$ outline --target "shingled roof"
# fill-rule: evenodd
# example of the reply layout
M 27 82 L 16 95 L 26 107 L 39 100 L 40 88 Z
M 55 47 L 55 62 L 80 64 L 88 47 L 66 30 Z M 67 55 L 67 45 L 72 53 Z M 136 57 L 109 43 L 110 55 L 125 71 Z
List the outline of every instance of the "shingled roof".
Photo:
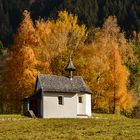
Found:
M 39 75 L 38 76 L 38 80 L 40 83 L 42 91 L 51 92 L 56 92 L 73 93 L 89 93 L 91 94 L 92 92 L 85 83 L 82 77 L 80 76 L 74 76 L 72 80 L 69 79 L 69 77 L 62 76 L 50 75 L 45 74 L 41 74 Z

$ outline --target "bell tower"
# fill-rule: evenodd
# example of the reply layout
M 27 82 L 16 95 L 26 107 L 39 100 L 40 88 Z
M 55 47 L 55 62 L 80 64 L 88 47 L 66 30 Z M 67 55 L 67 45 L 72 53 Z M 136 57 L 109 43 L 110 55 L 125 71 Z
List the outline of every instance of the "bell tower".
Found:
M 69 72 L 69 77 L 71 81 L 73 78 L 73 71 L 75 71 L 76 70 L 73 64 L 71 57 L 69 57 L 69 60 L 67 65 L 65 69 L 65 70 Z

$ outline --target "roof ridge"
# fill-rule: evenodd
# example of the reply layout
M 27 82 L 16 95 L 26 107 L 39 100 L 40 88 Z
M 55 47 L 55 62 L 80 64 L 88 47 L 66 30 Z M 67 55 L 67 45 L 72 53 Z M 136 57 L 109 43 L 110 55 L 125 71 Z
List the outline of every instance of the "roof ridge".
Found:
M 38 76 L 53 76 L 60 77 L 64 77 L 68 78 L 69 77 L 64 75 L 60 75 L 48 74 L 38 74 Z M 83 79 L 83 77 L 81 76 L 73 76 L 73 78 L 80 77 Z
M 61 75 L 49 74 L 39 74 L 37 75 L 41 75 L 54 76 L 59 76 L 66 77 L 68 76 Z M 75 76 L 72 77 L 83 77 L 79 75 Z

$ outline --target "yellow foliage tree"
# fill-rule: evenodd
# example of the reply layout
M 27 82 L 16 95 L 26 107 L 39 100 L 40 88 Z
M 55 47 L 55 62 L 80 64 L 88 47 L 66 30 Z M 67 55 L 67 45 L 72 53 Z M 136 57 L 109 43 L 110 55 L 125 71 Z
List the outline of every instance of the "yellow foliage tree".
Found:
M 49 51 L 53 53 L 52 56 L 54 53 L 58 53 L 64 49 L 66 49 L 70 48 L 71 50 L 75 50 L 79 45 L 83 43 L 85 38 L 86 38 L 86 29 L 84 25 L 80 26 L 77 23 L 77 16 L 71 15 L 73 14 L 68 14 L 68 12 L 64 11 L 60 11 L 58 17 L 59 18 L 55 21 L 51 20 L 45 21 L 44 20 L 40 20 L 36 22 L 37 31 L 40 37 L 40 45 L 47 47 L 49 50 Z
M 46 22 L 47 21 L 41 20 L 37 21 L 36 24 L 37 31 L 39 38 L 40 47 L 38 47 L 40 51 L 41 46 L 43 49 L 44 53 L 46 49 L 47 51 L 44 56 L 44 58 L 46 58 L 47 62 L 50 62 L 50 68 L 53 73 L 57 74 L 61 74 L 65 71 L 63 71 L 65 62 L 63 61 L 67 58 L 71 55 L 72 55 L 74 51 L 76 51 L 77 48 L 84 43 L 85 40 L 87 35 L 85 26 L 83 25 L 78 25 L 77 20 L 77 16 L 71 15 L 73 14 L 67 14 L 69 13 L 65 11 L 61 12 L 63 11 L 59 12 L 58 18 L 56 21 L 50 20 Z M 46 53 L 47 54 L 48 57 L 45 57 Z M 57 63 L 57 67 L 56 69 L 56 65 Z M 42 56 L 43 58 L 43 55 L 39 55 Z M 59 64 L 59 66 L 58 67 L 58 62 Z M 61 63 L 59 63 L 60 62 L 61 60 Z

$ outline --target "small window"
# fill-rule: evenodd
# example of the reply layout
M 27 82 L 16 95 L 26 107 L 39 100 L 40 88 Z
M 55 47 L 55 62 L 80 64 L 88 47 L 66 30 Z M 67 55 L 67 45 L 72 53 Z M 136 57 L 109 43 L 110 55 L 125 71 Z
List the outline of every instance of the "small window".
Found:
M 58 96 L 58 103 L 59 105 L 63 105 L 63 96 Z
M 83 100 L 81 96 L 79 98 L 79 103 L 83 103 Z

